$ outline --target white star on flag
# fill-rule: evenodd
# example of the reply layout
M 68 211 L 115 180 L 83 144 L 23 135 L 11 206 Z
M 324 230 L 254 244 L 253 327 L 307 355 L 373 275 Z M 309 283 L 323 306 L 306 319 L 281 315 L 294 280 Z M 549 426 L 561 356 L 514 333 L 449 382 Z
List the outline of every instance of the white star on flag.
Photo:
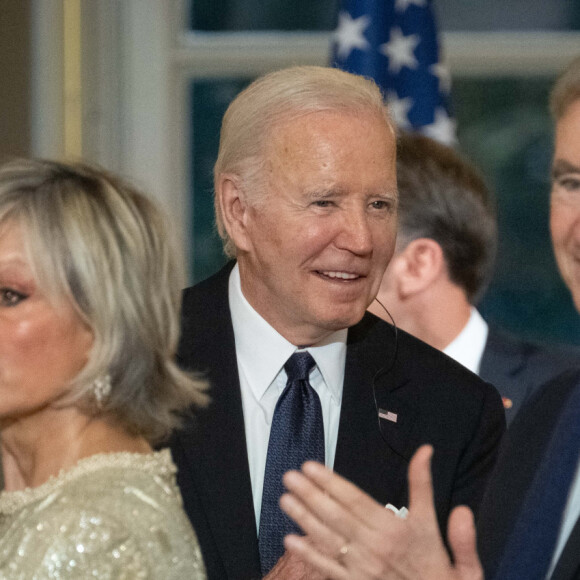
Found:
M 404 12 L 409 6 L 413 4 L 419 6 L 426 6 L 426 0 L 395 0 L 395 11 L 400 12 Z
M 438 78 L 439 82 L 439 90 L 444 93 L 449 94 L 451 90 L 451 75 L 449 69 L 445 64 L 441 63 L 437 63 L 430 66 L 428 71 Z
M 435 116 L 434 121 L 432 124 L 424 126 L 420 131 L 425 135 L 449 146 L 455 145 L 456 139 L 455 135 L 456 127 L 456 122 L 450 118 L 446 111 L 443 108 L 439 107 L 435 110 Z
M 409 111 L 413 105 L 413 100 L 411 97 L 401 98 L 393 91 L 388 91 L 386 98 L 388 104 L 388 108 L 391 116 L 396 125 L 404 129 L 410 129 L 411 125 L 408 119 L 408 115 Z
M 391 28 L 389 42 L 385 43 L 380 46 L 380 51 L 389 58 L 389 64 L 388 68 L 390 72 L 398 73 L 404 65 L 412 69 L 417 68 L 418 62 L 413 53 L 420 41 L 420 37 L 416 34 L 404 36 L 400 28 L 396 27 Z
M 439 63 L 440 44 L 438 38 L 433 8 L 436 0 L 339 0 L 340 10 L 337 29 L 333 36 L 331 64 L 353 73 L 373 78 L 382 90 L 394 122 L 405 130 L 420 131 L 428 124 L 425 133 L 447 143 L 454 143 L 450 96 L 451 80 L 448 68 Z
M 346 59 L 354 48 L 363 50 L 371 47 L 364 36 L 364 32 L 371 22 L 370 18 L 367 14 L 355 19 L 354 20 L 348 12 L 341 11 L 339 15 L 339 20 L 337 28 L 334 35 L 337 48 L 337 54 L 339 58 Z

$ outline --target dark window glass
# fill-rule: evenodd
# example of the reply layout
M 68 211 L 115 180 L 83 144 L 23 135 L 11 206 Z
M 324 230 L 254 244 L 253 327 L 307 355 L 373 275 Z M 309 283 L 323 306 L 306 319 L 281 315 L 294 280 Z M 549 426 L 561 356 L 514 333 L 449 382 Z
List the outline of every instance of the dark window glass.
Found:
M 484 0 L 433 0 L 439 24 L 443 30 L 463 30 L 484 31 L 517 30 L 575 30 L 580 29 L 580 0 L 551 0 L 547 2 L 542 0 Z
M 482 169 L 497 197 L 499 230 L 499 247 L 494 278 L 480 306 L 484 317 L 518 333 L 533 338 L 580 343 L 580 321 L 567 290 L 559 276 L 553 255 L 549 231 L 549 180 L 552 151 L 552 122 L 547 110 L 548 94 L 554 79 L 504 79 L 455 79 L 453 89 L 461 146 L 471 159 Z
M 325 31 L 334 29 L 337 21 L 337 15 L 341 4 L 340 0 L 256 0 L 191 0 L 189 15 L 189 25 L 192 30 L 208 31 L 311 30 Z M 580 0 L 485 0 L 433 0 L 440 27 L 444 30 L 580 30 Z
M 190 88 L 192 136 L 191 149 L 191 181 L 193 185 L 192 215 L 192 241 L 193 245 L 191 271 L 194 282 L 203 280 L 216 271 L 226 260 L 222 250 L 222 244 L 215 228 L 213 202 L 213 166 L 216 160 L 219 143 L 219 132 L 222 118 L 229 103 L 251 80 L 241 80 L 221 79 L 217 80 L 199 80 L 192 82 Z
M 192 0 L 190 12 L 190 26 L 192 30 L 209 31 L 239 31 L 282 30 L 286 31 L 297 30 L 316 30 L 321 31 L 334 29 L 336 25 L 338 12 L 339 0 L 269 0 L 265 2 L 261 0 Z

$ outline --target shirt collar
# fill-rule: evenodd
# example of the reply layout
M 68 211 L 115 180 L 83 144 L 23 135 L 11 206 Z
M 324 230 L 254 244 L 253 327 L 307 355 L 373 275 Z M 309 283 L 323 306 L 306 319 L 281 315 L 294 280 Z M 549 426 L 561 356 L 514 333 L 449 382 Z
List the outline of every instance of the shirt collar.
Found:
M 468 322 L 459 334 L 443 351 L 443 352 L 463 365 L 473 372 L 478 373 L 486 342 L 488 333 L 488 326 L 477 310 L 471 306 L 471 313 Z
M 283 337 L 258 314 L 245 298 L 242 291 L 238 264 L 232 270 L 229 280 L 229 304 L 234 332 L 237 360 L 247 378 L 256 398 L 260 399 L 279 373 L 290 356 L 298 349 Z M 348 329 L 343 329 L 333 333 L 315 345 L 307 348 L 314 359 L 326 385 L 337 402 L 341 402 L 346 354 L 346 342 Z

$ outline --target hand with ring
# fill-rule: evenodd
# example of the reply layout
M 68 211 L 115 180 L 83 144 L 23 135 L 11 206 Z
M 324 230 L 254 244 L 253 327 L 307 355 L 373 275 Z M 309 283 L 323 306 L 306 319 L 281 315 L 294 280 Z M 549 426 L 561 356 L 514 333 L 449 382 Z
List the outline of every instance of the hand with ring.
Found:
M 321 465 L 313 462 L 305 463 L 301 472 L 288 472 L 283 478 L 288 491 L 281 499 L 281 507 L 305 531 L 306 537 L 290 535 L 285 538 L 286 550 L 297 555 L 327 578 L 334 580 L 418 580 L 483 580 L 483 572 L 477 556 L 473 516 L 467 507 L 457 507 L 450 516 L 448 539 L 456 562 L 452 564 L 440 536 L 434 505 L 430 468 L 432 450 L 431 446 L 423 446 L 416 452 L 409 466 L 409 513 L 406 519 L 399 518 L 354 485 Z

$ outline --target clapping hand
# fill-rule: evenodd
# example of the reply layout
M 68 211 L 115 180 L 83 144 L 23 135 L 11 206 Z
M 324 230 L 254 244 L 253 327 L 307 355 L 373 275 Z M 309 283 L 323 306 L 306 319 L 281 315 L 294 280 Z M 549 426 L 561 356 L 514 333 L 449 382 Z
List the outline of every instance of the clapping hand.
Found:
M 467 507 L 456 507 L 450 515 L 448 526 L 448 538 L 455 562 L 451 562 L 440 535 L 434 507 L 430 467 L 432 447 L 423 445 L 415 454 L 409 465 L 409 513 L 406 519 L 401 519 L 351 483 L 319 464 L 312 462 L 305 463 L 301 472 L 291 471 L 284 475 L 284 483 L 289 491 L 281 499 L 282 509 L 299 524 L 307 536 L 288 535 L 284 541 L 287 551 L 299 557 L 327 578 L 334 580 L 384 580 L 388 579 L 425 580 L 483 580 L 483 572 L 477 555 L 473 515 Z

